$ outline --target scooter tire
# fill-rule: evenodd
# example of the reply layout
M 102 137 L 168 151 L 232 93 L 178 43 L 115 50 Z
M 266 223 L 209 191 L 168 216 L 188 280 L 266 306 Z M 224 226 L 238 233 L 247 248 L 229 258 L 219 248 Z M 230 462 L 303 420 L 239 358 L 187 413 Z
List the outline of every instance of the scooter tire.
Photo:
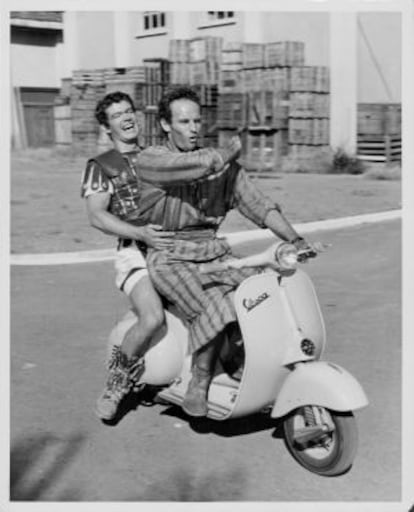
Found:
M 295 439 L 295 429 L 299 418 L 304 418 L 306 408 L 302 407 L 293 411 L 285 420 L 283 425 L 284 429 L 285 444 L 294 459 L 306 469 L 321 476 L 339 476 L 349 471 L 352 466 L 357 451 L 358 443 L 358 431 L 356 421 L 352 412 L 337 412 L 320 407 L 324 414 L 328 414 L 334 427 L 333 431 L 325 434 L 314 442 L 299 445 Z

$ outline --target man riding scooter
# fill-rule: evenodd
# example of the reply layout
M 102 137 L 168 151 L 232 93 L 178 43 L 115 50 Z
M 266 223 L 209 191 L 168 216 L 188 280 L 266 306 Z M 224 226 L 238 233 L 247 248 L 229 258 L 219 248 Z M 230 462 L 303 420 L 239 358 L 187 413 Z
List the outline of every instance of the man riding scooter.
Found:
M 159 103 L 159 119 L 166 138 L 165 146 L 146 149 L 147 158 L 142 170 L 147 178 L 143 181 L 149 185 L 143 195 L 151 196 L 151 187 L 158 191 L 157 201 L 152 194 L 152 204 L 143 200 L 140 210 L 141 219 L 145 222 L 158 224 L 166 231 L 175 233 L 172 248 L 148 248 L 147 265 L 151 279 L 157 290 L 176 306 L 188 325 L 189 333 L 189 348 L 192 354 L 192 376 L 182 406 L 190 416 L 204 416 L 208 414 L 207 396 L 216 356 L 223 342 L 223 332 L 226 326 L 236 321 L 232 293 L 243 280 L 257 271 L 249 269 L 232 269 L 225 273 L 202 274 L 200 267 L 204 262 L 224 261 L 232 256 L 229 244 L 217 235 L 217 231 L 228 211 L 235 208 L 262 228 L 268 228 L 283 240 L 288 241 L 301 249 L 311 247 L 294 229 L 281 212 L 280 207 L 264 195 L 255 187 L 239 164 L 234 160 L 220 173 L 188 183 L 177 184 L 157 181 L 157 155 L 168 155 L 173 165 L 178 154 L 189 154 L 198 149 L 197 141 L 201 126 L 200 100 L 191 88 L 175 86 L 166 92 Z
M 123 398 L 133 388 L 133 383 L 144 371 L 143 356 L 151 339 L 164 322 L 164 315 L 160 298 L 153 288 L 146 269 L 145 252 L 147 247 L 167 249 L 173 245 L 172 233 L 162 230 L 155 224 L 142 222 L 139 215 L 140 208 L 147 208 L 143 196 L 141 178 L 145 178 L 145 172 L 141 171 L 141 157 L 145 161 L 145 155 L 138 144 L 139 127 L 132 98 L 122 92 L 114 92 L 105 96 L 96 106 L 96 119 L 106 130 L 115 148 L 90 159 L 83 174 L 81 195 L 86 199 L 86 208 L 91 225 L 105 233 L 118 238 L 118 248 L 115 262 L 117 287 L 129 297 L 132 308 L 140 319 L 139 325 L 134 325 L 126 334 L 121 344 L 115 347 L 108 363 L 108 375 L 104 389 L 97 401 L 95 410 L 98 417 L 105 420 L 113 419 Z M 231 141 L 226 148 L 218 149 L 206 148 L 188 155 L 177 153 L 174 162 L 160 153 L 157 157 L 157 180 L 162 183 L 167 174 L 169 183 L 196 179 L 222 170 L 224 164 L 239 151 L 238 141 Z

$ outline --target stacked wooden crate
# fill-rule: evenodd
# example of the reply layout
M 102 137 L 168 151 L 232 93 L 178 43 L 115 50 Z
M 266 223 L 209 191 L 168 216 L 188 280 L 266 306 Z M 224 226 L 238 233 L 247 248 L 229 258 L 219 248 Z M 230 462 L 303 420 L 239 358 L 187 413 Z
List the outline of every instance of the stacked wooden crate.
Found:
M 190 39 L 172 39 L 169 43 L 170 81 L 171 84 L 189 84 L 190 80 L 190 70 L 189 66 L 190 58 Z
M 289 154 L 297 158 L 308 158 L 328 147 L 329 143 L 329 119 L 330 115 L 329 74 L 328 68 L 323 66 L 295 66 L 290 69 L 289 120 Z
M 201 144 L 206 145 L 217 145 L 218 141 L 217 134 L 218 85 L 220 76 L 221 52 L 223 44 L 223 39 L 219 37 L 210 37 L 205 37 L 195 38 L 189 41 L 189 81 L 200 97 L 202 109 L 202 128 L 200 140 Z
M 217 131 L 218 91 L 218 85 L 220 77 L 221 53 L 223 42 L 221 37 L 201 37 L 192 39 L 174 39 L 170 41 L 169 47 L 170 69 L 170 84 L 190 85 L 199 95 L 203 112 L 202 116 L 203 122 L 200 142 L 205 145 L 216 145 L 218 137 Z
M 249 168 L 260 170 L 277 170 L 281 163 L 281 157 L 287 153 L 287 143 L 289 107 L 289 70 L 291 65 L 300 65 L 304 58 L 303 43 L 292 41 L 284 41 L 264 44 L 243 44 L 243 85 L 247 100 L 247 121 L 246 164 Z
M 109 93 L 119 91 L 127 93 L 132 99 L 137 110 L 138 123 L 140 127 L 140 141 L 142 145 L 156 144 L 160 142 L 161 136 L 157 115 L 157 105 L 165 87 L 169 81 L 169 62 L 165 59 L 149 59 L 144 61 L 144 65 L 120 68 L 105 68 L 98 70 L 74 70 L 71 82 L 70 103 L 72 131 L 72 145 L 76 150 L 91 153 L 108 149 L 112 144 L 104 128 L 99 126 L 95 120 L 94 113 L 97 102 Z M 60 111 L 58 115 L 64 114 Z
M 364 103 L 358 105 L 358 109 L 357 124 L 358 128 L 357 143 L 357 150 L 358 158 L 369 161 L 390 163 L 396 161 L 401 161 L 402 148 L 401 129 L 401 104 L 388 104 Z
M 136 109 L 142 109 L 145 103 L 144 96 L 144 89 L 146 77 L 146 70 L 144 66 L 135 67 L 113 68 L 105 68 L 104 72 L 105 90 L 106 94 L 118 91 L 128 94 L 134 102 Z
M 223 43 L 223 39 L 219 37 L 211 37 L 196 38 L 189 41 L 189 81 L 190 85 L 217 85 L 219 81 L 221 58 L 221 51 Z
M 305 66 L 305 47 L 303 42 L 293 41 L 281 41 L 264 44 L 256 43 L 227 44 L 223 47 L 221 75 L 219 86 L 218 125 L 221 130 L 245 131 L 246 135 L 245 163 L 249 168 L 258 170 L 275 169 L 280 165 L 282 157 L 290 152 L 299 155 L 307 155 L 327 145 L 329 141 L 329 76 L 327 67 Z
M 201 145 L 206 146 L 217 146 L 218 142 L 217 122 L 218 102 L 219 93 L 217 85 L 195 85 L 192 87 L 196 92 L 200 99 L 202 111 L 202 124 L 200 138 Z
M 97 139 L 99 132 L 99 128 L 94 116 L 95 108 L 97 103 L 105 94 L 104 70 L 99 70 L 77 70 L 73 72 L 71 86 L 70 96 L 72 128 L 71 132 L 72 138 L 72 146 L 77 152 L 93 154 L 96 150 Z
M 144 107 L 142 111 L 144 116 L 144 127 L 142 141 L 144 146 L 159 144 L 162 140 L 162 133 L 158 119 L 158 104 L 165 89 L 168 86 L 170 78 L 170 63 L 165 59 L 144 59 L 145 68 L 146 72 L 144 90 Z
M 241 135 L 245 143 L 245 137 L 243 133 L 246 123 L 247 108 L 242 79 L 242 44 L 237 42 L 225 42 L 222 47 L 220 77 L 218 88 L 219 92 L 218 103 L 217 123 L 218 131 L 218 145 L 222 146 L 234 135 Z M 243 143 L 243 153 L 245 153 L 245 146 Z
M 221 51 L 223 43 L 223 38 L 209 36 L 190 39 L 176 39 L 170 40 L 169 47 L 169 59 L 171 67 L 170 80 L 171 84 L 200 85 L 217 85 L 220 77 Z

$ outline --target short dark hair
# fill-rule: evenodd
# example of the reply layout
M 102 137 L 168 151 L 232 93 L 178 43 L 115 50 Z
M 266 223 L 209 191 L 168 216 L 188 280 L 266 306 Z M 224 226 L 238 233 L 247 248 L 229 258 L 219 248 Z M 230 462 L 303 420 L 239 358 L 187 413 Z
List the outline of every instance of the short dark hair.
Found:
M 187 86 L 171 86 L 165 91 L 158 104 L 158 118 L 159 120 L 163 119 L 169 123 L 171 122 L 171 110 L 170 105 L 173 101 L 181 99 L 186 99 L 192 101 L 201 107 L 201 102 L 199 97 L 197 93 L 191 88 Z
M 119 103 L 122 101 L 128 101 L 135 112 L 135 106 L 131 97 L 126 93 L 119 91 L 108 93 L 103 99 L 101 99 L 97 104 L 95 110 L 95 117 L 99 124 L 104 126 L 109 127 L 108 118 L 107 119 L 106 109 L 115 103 Z

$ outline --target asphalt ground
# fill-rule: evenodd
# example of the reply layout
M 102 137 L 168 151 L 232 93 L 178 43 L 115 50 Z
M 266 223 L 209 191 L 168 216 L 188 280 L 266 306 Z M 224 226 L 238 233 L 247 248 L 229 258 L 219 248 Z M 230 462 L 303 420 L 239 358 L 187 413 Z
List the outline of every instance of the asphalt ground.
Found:
M 365 502 L 398 502 L 401 498 L 401 235 L 399 220 L 385 223 L 316 234 L 309 238 L 332 243 L 331 249 L 305 267 L 313 279 L 318 293 L 327 328 L 328 345 L 323 358 L 344 366 L 360 381 L 370 400 L 369 408 L 356 412 L 360 437 L 358 454 L 351 472 L 336 478 L 322 478 L 302 469 L 289 455 L 280 436 L 280 426 L 261 414 L 231 422 L 189 421 L 179 408 L 161 406 L 145 407 L 135 402 L 116 426 L 105 426 L 95 418 L 92 410 L 104 380 L 103 364 L 107 335 L 114 324 L 125 312 L 126 302 L 114 289 L 112 263 L 93 263 L 47 267 L 11 267 L 11 408 L 10 427 L 11 449 L 11 501 L 72 502 L 241 502 L 278 503 L 277 511 L 283 502 L 356 502 L 356 510 L 362 510 Z M 261 244 L 244 247 L 246 252 L 259 249 Z M 46 502 L 41 510 L 57 510 L 56 503 L 49 508 Z M 110 510 L 123 510 L 119 503 Z

